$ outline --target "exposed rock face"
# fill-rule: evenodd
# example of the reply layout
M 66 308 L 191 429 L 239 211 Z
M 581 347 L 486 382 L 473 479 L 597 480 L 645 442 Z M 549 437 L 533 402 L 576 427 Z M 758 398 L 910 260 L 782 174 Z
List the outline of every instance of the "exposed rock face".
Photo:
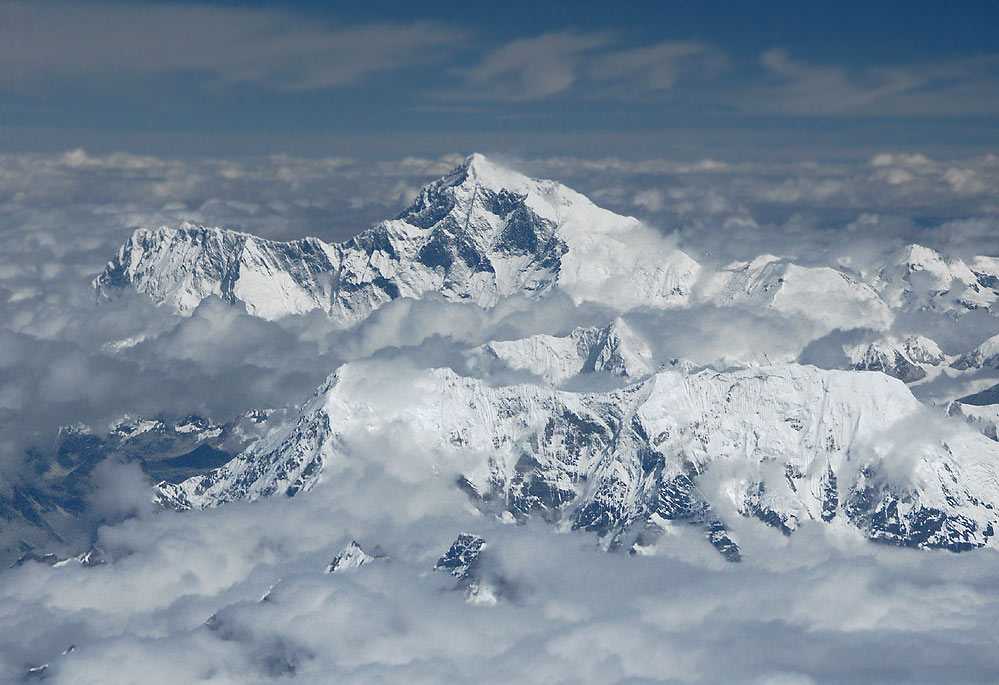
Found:
M 940 365 L 946 358 L 934 342 L 923 336 L 911 336 L 900 341 L 893 338 L 889 338 L 869 344 L 855 346 L 846 350 L 853 369 L 859 370 L 878 371 L 899 379 L 906 383 L 911 383 L 919 381 L 926 377 L 927 373 L 924 367 Z
M 335 573 L 342 572 L 353 569 L 385 557 L 377 553 L 373 555 L 366 553 L 356 541 L 352 541 L 339 553 L 334 558 L 328 566 L 326 570 L 327 573 Z
M 388 424 L 408 426 L 415 444 L 435 450 L 481 455 L 477 464 L 461 473 L 460 484 L 482 510 L 517 518 L 540 517 L 562 527 L 593 530 L 619 546 L 647 540 L 659 530 L 679 522 L 700 526 L 708 540 L 728 558 L 738 559 L 738 547 L 727 531 L 725 519 L 739 515 L 757 518 L 789 535 L 806 519 L 856 527 L 873 540 L 908 546 L 960 549 L 987 544 L 993 536 L 999 490 L 999 445 L 970 431 L 945 443 L 921 443 L 909 446 L 904 456 L 885 450 L 879 438 L 890 431 L 906 432 L 905 422 L 920 423 L 926 411 L 901 382 L 879 373 L 824 371 L 812 367 L 788 365 L 725 373 L 661 371 L 641 382 L 610 393 L 572 393 L 531 385 L 494 388 L 444 369 L 381 377 L 376 363 L 344 365 L 331 377 L 296 419 L 214 473 L 159 487 L 161 502 L 179 508 L 197 508 L 276 494 L 292 495 L 316 485 L 326 464 L 344 455 L 351 435 L 371 433 Z
M 482 537 L 467 533 L 461 533 L 445 554 L 435 563 L 434 570 L 446 572 L 461 581 L 473 578 L 476 572 L 480 554 L 487 544 Z
M 958 357 L 951 365 L 954 369 L 963 370 L 977 368 L 999 368 L 999 335 L 990 338 L 974 349 Z
M 448 550 L 435 564 L 434 570 L 445 572 L 456 578 L 456 589 L 464 591 L 468 602 L 484 605 L 494 605 L 501 596 L 508 594 L 509 589 L 505 580 L 485 568 L 482 553 L 487 547 L 485 540 L 479 536 L 462 532 Z

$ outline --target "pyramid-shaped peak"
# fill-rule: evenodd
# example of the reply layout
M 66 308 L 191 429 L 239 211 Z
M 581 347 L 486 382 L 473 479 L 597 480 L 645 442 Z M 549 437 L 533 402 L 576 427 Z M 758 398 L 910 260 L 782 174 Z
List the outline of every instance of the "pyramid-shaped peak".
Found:
M 487 175 L 492 172 L 498 170 L 503 173 L 511 173 L 511 170 L 491 160 L 484 154 L 477 152 L 473 152 L 465 158 L 461 165 L 461 167 L 475 174 Z
M 942 255 L 931 248 L 914 243 L 910 243 L 901 248 L 898 254 L 898 263 L 913 265 L 921 265 L 934 262 L 942 261 Z
M 498 216 L 505 216 L 520 204 L 526 205 L 534 214 L 559 225 L 574 214 L 591 229 L 602 222 L 620 223 L 622 217 L 597 208 L 588 198 L 555 181 L 532 178 L 495 162 L 480 153 L 472 153 L 447 174 L 425 186 L 410 206 L 395 218 L 427 230 L 448 216 L 463 226 L 477 207 Z
M 476 169 L 488 166 L 496 166 L 483 154 L 478 152 L 474 152 L 466 157 L 463 164 L 470 169 Z
M 376 549 L 373 554 L 369 554 L 355 541 L 351 541 L 331 562 L 327 568 L 327 573 L 335 573 L 357 568 L 368 563 L 384 558 L 379 549 Z
M 495 191 L 506 190 L 526 194 L 530 188 L 536 181 L 508 167 L 502 165 L 491 160 L 481 153 L 475 152 L 468 156 L 464 161 L 450 176 L 460 176 L 459 184 L 469 183 Z

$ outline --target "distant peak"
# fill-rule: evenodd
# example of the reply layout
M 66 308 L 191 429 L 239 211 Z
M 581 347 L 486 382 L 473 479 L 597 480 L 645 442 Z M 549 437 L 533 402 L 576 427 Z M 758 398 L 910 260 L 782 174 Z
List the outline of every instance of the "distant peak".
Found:
M 478 152 L 474 152 L 465 158 L 461 166 L 474 174 L 483 174 L 487 175 L 492 172 L 499 170 L 504 172 L 511 173 L 511 170 L 505 168 L 491 160 L 483 154 Z
M 154 228 L 140 227 L 134 230 L 132 236 L 133 241 L 151 241 L 171 240 L 178 236 L 201 236 L 237 240 L 252 239 L 263 242 L 271 242 L 248 233 L 216 226 L 207 226 L 184 219 L 176 228 L 164 225 Z
M 941 255 L 933 249 L 915 243 L 911 243 L 901 248 L 899 255 L 900 261 L 907 262 L 911 264 L 928 262 L 929 261 L 935 261 L 941 259 Z
M 474 152 L 467 156 L 463 162 L 463 166 L 468 169 L 476 169 L 483 166 L 492 164 L 485 155 L 477 152 Z
M 749 264 L 750 269 L 758 269 L 772 263 L 789 261 L 785 258 L 770 254 L 765 254 L 755 257 Z
M 456 170 L 447 176 L 456 180 L 455 185 L 462 185 L 466 183 L 472 183 L 495 191 L 504 190 L 523 193 L 535 182 L 531 178 L 491 160 L 481 153 L 476 152 L 469 155 Z

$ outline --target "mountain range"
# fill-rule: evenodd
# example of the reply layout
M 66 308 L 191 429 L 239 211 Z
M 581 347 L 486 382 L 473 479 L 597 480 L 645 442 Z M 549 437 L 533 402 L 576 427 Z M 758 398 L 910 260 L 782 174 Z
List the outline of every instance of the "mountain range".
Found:
M 873 273 L 861 275 L 836 266 L 805 267 L 771 254 L 709 270 L 660 233 L 633 218 L 614 214 L 557 182 L 532 179 L 494 164 L 475 153 L 452 172 L 425 187 L 410 207 L 393 220 L 385 221 L 342 243 L 331 244 L 313 237 L 289 242 L 270 241 L 240 232 L 185 223 L 177 228 L 137 229 L 94 282 L 99 299 L 110 299 L 123 288 L 131 288 L 181 313 L 188 313 L 209 295 L 244 304 L 249 313 L 269 319 L 319 310 L 341 325 L 356 323 L 390 300 L 437 291 L 449 300 L 473 302 L 486 308 L 511 295 L 540 296 L 557 288 L 578 302 L 589 301 L 622 310 L 638 307 L 679 308 L 698 302 L 766 308 L 820 322 L 825 328 L 887 328 L 899 311 L 930 310 L 957 316 L 972 310 L 993 310 L 999 297 L 999 258 L 977 257 L 969 264 L 918 245 L 907 245 Z
M 226 464 L 158 484 L 155 498 L 165 508 L 196 509 L 276 495 L 293 496 L 310 490 L 356 456 L 358 441 L 382 439 L 438 454 L 441 469 L 483 514 L 514 522 L 538 517 L 560 528 L 594 530 L 608 547 L 645 552 L 673 525 L 695 526 L 726 559 L 738 561 L 742 553 L 729 524 L 738 517 L 754 518 L 786 535 L 809 523 L 853 530 L 876 542 L 958 551 L 995 543 L 999 497 L 999 445 L 982 425 L 982 411 L 949 410 L 981 431 L 952 420 L 941 434 L 929 436 L 920 427 L 947 417 L 923 405 L 907 387 L 931 377 L 994 365 L 994 341 L 950 357 L 925 335 L 894 336 L 892 326 L 900 315 L 929 311 L 956 320 L 972 311 L 999 314 L 999 258 L 977 257 L 968 263 L 917 245 L 908 246 L 869 274 L 835 266 L 802 266 L 772 254 L 716 268 L 698 262 L 665 236 L 636 219 L 611 213 L 556 182 L 528 178 L 475 155 L 422 190 L 408 209 L 340 244 L 312 238 L 282 243 L 219 228 L 196 226 L 136 230 L 94 283 L 100 303 L 112 303 L 120 291 L 130 288 L 183 315 L 212 295 L 244 308 L 253 315 L 272 320 L 319 310 L 338 327 L 351 327 L 391 300 L 438 293 L 447 300 L 491 307 L 511 296 L 538 298 L 557 291 L 616 313 L 605 326 L 581 326 L 561 335 L 540 334 L 477 345 L 453 368 L 403 369 L 375 359 L 347 363 L 334 370 L 294 417 L 280 421 Z M 843 369 L 823 369 L 786 359 L 713 367 L 657 358 L 656 343 L 619 316 L 630 311 L 679 311 L 706 304 L 724 311 L 758 311 L 809 322 L 816 339 L 834 330 L 862 329 L 876 334 L 875 342 L 843 344 Z M 573 389 L 565 383 L 587 374 L 615 377 L 615 387 L 597 392 Z M 497 364 L 525 375 L 525 382 L 497 385 L 486 377 Z

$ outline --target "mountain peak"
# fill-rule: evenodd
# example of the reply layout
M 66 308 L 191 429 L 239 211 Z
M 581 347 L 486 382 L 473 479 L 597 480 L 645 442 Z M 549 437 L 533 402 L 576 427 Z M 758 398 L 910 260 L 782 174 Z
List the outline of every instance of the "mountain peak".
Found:
M 424 187 L 421 196 L 430 193 L 439 193 L 447 189 L 465 190 L 470 197 L 477 187 L 494 192 L 506 191 L 525 195 L 539 182 L 491 160 L 481 153 L 475 152 L 466 157 L 461 163 L 443 176 Z
M 499 208 L 502 215 L 504 205 L 512 201 L 524 201 L 533 211 L 549 220 L 557 221 L 560 213 L 593 205 L 588 198 L 555 181 L 535 179 L 476 152 L 465 158 L 463 162 L 443 177 L 426 185 L 413 207 L 425 207 L 428 202 L 446 202 L 464 210 L 476 203 L 493 211 Z M 497 195 L 500 199 L 498 204 L 493 200 Z M 403 216 L 413 212 L 411 207 Z
M 532 179 L 509 168 L 499 165 L 480 153 L 476 152 L 468 156 L 459 168 L 465 169 L 468 178 L 474 182 L 491 188 L 495 190 L 516 190 L 513 186 L 523 187 L 531 183 Z
M 891 468 L 891 453 L 873 446 L 888 431 L 908 430 L 926 420 L 926 410 L 900 380 L 878 373 L 826 370 L 792 363 L 730 372 L 661 370 L 638 383 L 609 392 L 579 393 L 531 384 L 496 386 L 446 368 L 399 373 L 398 368 L 371 361 L 346 364 L 302 409 L 301 414 L 216 471 L 158 487 L 161 503 L 178 508 L 202 508 L 232 501 L 307 491 L 320 481 L 330 460 L 351 459 L 348 435 L 381 433 L 385 426 L 406 425 L 408 437 L 449 461 L 457 454 L 482 455 L 462 470 L 461 487 L 481 511 L 497 514 L 496 503 L 517 521 L 537 517 L 592 531 L 627 545 L 639 531 L 648 543 L 678 524 L 695 525 L 728 560 L 739 559 L 724 520 L 737 516 L 757 518 L 789 536 L 808 520 L 850 526 L 874 541 L 911 547 L 962 550 L 992 544 L 997 520 L 993 503 L 999 480 L 992 467 L 999 452 L 996 442 L 970 431 L 941 442 L 923 440 L 915 451 L 900 445 L 907 469 Z M 479 545 L 469 534 L 461 548 Z
M 896 263 L 903 265 L 914 267 L 925 267 L 930 264 L 934 264 L 943 261 L 942 256 L 934 250 L 928 247 L 914 243 L 910 243 L 901 248 L 897 254 Z
M 466 169 L 477 172 L 485 167 L 495 166 L 486 156 L 478 152 L 474 152 L 466 157 L 462 165 Z
M 242 301 L 250 314 L 272 319 L 319 309 L 343 324 L 354 324 L 390 300 L 438 291 L 448 299 L 492 306 L 504 297 L 519 294 L 535 297 L 559 287 L 577 302 L 587 300 L 627 309 L 637 306 L 675 306 L 685 304 L 700 265 L 639 220 L 599 208 L 586 197 L 555 181 L 532 179 L 474 152 L 449 173 L 427 185 L 404 212 L 340 244 L 329 244 L 314 238 L 280 243 L 226 230 L 207 228 L 184 222 L 178 229 L 137 230 L 94 283 L 102 300 L 123 287 L 131 287 L 183 313 L 192 311 L 204 298 L 213 295 L 230 302 Z

